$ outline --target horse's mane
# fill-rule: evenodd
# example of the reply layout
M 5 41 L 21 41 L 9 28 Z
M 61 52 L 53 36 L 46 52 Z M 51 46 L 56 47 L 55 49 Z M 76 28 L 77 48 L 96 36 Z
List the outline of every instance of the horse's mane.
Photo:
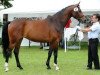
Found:
M 50 25 L 54 25 L 58 31 L 61 31 L 61 34 L 63 32 L 65 24 L 67 23 L 65 22 L 63 22 L 60 20 L 62 15 L 64 15 L 64 11 L 68 9 L 70 6 L 66 7 L 59 11 L 53 15 L 51 16 L 52 15 L 48 15 L 46 19 L 47 19 L 49 23 L 55 23 Z M 66 19 L 68 20 L 67 17 Z
M 66 7 L 59 11 L 55 14 L 53 16 L 63 15 L 64 11 L 69 7 L 71 7 L 69 6 L 67 7 Z
M 56 19 L 57 18 L 58 20 L 57 16 L 63 15 L 63 14 L 66 8 L 67 10 L 68 7 L 70 6 L 66 7 L 59 11 L 53 15 L 52 16 L 50 15 L 47 16 L 47 19 Z

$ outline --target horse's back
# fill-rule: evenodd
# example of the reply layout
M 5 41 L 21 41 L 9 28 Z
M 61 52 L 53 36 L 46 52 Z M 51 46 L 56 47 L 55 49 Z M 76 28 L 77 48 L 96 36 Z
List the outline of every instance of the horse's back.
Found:
M 52 31 L 56 30 L 47 22 L 49 21 L 43 20 L 34 20 L 32 21 L 30 20 L 26 22 L 26 24 L 24 34 L 25 37 L 34 41 L 36 41 L 40 42 L 38 41 L 42 42 L 46 42 L 51 40 L 53 38 L 49 35 L 51 35 L 51 31 Z M 54 31 L 54 33 L 55 33 L 55 32 Z M 53 36 L 53 35 L 52 34 L 52 36 Z

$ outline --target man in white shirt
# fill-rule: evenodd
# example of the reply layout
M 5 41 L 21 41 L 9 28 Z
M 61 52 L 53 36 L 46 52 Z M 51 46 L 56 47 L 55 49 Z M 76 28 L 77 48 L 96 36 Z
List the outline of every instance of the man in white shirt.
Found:
M 98 70 L 100 69 L 99 61 L 98 50 L 98 45 L 99 41 L 98 38 L 100 31 L 100 25 L 99 21 L 100 19 L 100 15 L 98 14 L 93 14 L 92 18 L 91 16 L 91 22 L 94 24 L 90 27 L 88 27 L 84 29 L 79 29 L 84 32 L 88 32 L 88 37 L 89 41 L 88 44 L 89 42 L 88 47 L 88 63 L 87 67 L 88 69 L 92 69 L 92 61 L 94 64 L 94 68 Z

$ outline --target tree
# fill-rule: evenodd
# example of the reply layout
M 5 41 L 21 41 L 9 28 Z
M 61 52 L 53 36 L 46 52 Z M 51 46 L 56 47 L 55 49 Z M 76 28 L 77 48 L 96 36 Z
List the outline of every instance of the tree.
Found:
M 5 9 L 13 6 L 12 5 L 11 3 L 9 2 L 14 0 L 12 0 L 1 0 L 0 4 L 4 6 Z

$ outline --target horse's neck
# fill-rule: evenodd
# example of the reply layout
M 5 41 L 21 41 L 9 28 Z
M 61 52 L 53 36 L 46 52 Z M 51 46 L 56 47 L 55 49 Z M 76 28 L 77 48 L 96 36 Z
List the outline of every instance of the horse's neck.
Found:
M 66 24 L 71 17 L 71 9 L 70 11 L 67 7 L 66 14 L 66 16 L 64 12 L 65 10 L 65 9 L 57 13 L 53 16 L 57 23 L 58 22 L 62 27 L 63 25 L 63 29 L 64 28 Z
M 56 24 L 56 28 L 57 27 L 60 29 L 61 33 L 64 31 L 64 26 L 65 28 L 66 24 L 71 17 L 69 15 L 65 17 L 67 18 L 66 19 L 62 19 L 62 18 L 63 17 L 59 18 L 61 16 L 57 16 L 58 19 L 55 19 Z
M 60 24 L 64 26 L 71 17 L 68 12 L 66 15 L 66 18 L 65 15 L 59 13 L 58 15 L 54 16 L 55 18 L 56 16 L 55 20 L 60 23 Z M 59 16 L 59 14 L 60 14 L 60 15 Z M 67 14 L 68 14 L 68 15 L 67 16 Z
M 48 16 L 47 18 L 48 22 L 52 23 L 52 25 L 54 25 L 57 30 L 62 33 L 64 30 L 64 28 L 69 19 L 71 18 L 70 12 L 69 10 L 66 14 L 66 16 L 65 18 L 64 11 L 63 9 L 62 11 L 61 11 L 57 13 L 52 16 Z

